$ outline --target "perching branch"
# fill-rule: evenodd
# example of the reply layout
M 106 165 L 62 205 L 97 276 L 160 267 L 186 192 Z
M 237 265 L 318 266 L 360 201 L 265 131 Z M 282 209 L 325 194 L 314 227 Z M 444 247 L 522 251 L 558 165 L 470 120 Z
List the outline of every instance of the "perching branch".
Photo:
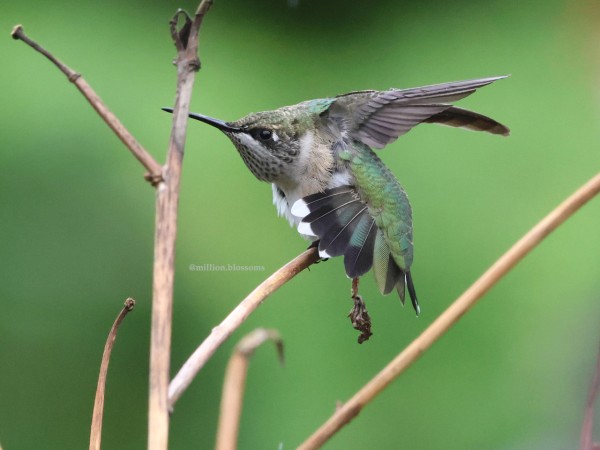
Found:
M 471 307 L 536 246 L 548 235 L 586 203 L 600 192 L 600 173 L 599 173 L 564 201 L 529 231 L 503 255 L 415 340 L 398 355 L 382 370 L 329 418 L 325 423 L 298 448 L 303 450 L 318 449 L 339 430 L 359 414 L 362 409 L 413 363 L 436 341 L 458 321 Z
M 116 337 L 119 326 L 125 317 L 135 306 L 135 300 L 129 297 L 125 302 L 124 306 L 114 322 L 108 335 L 103 353 L 94 404 L 90 438 L 90 450 L 100 450 L 101 446 L 101 440 L 104 402 L 106 381 L 109 362 L 112 350 Z
M 182 165 L 187 127 L 187 121 L 195 76 L 200 67 L 200 60 L 198 56 L 198 35 L 204 16 L 212 4 L 212 0 L 202 0 L 192 21 L 183 11 L 179 10 L 170 23 L 170 30 L 177 52 L 177 86 L 171 133 L 166 163 L 163 174 L 164 181 L 158 185 L 156 197 L 156 224 L 154 249 L 153 290 L 150 361 L 150 386 L 148 444 L 149 450 L 164 450 L 168 449 L 169 413 L 168 391 L 170 375 L 171 339 L 175 249 L 177 227 L 177 216 Z M 184 17 L 184 25 L 178 29 L 178 21 Z
M 51 53 L 27 36 L 24 31 L 22 25 L 16 25 L 13 29 L 11 34 L 14 40 L 21 40 L 46 57 L 62 72 L 67 76 L 68 80 L 74 84 L 97 112 L 104 121 L 114 132 L 123 143 L 147 170 L 146 179 L 155 185 L 162 180 L 162 167 L 142 146 L 108 108 L 96 93 L 80 74 L 74 71 L 59 60 Z
M 169 385 L 169 404 L 171 409 L 198 373 L 218 348 L 246 319 L 267 297 L 300 272 L 319 260 L 318 250 L 314 247 L 305 251 L 275 272 L 246 297 L 219 325 L 212 329 L 210 334 L 187 360 Z
M 256 349 L 266 341 L 271 340 L 275 342 L 280 362 L 283 366 L 284 359 L 283 344 L 278 331 L 259 328 L 244 337 L 239 343 L 229 361 L 226 371 L 222 397 L 216 446 L 216 450 L 235 450 L 237 445 L 245 384 L 250 358 Z
M 580 450 L 593 450 L 600 448 L 600 444 L 594 444 L 593 439 L 594 409 L 594 405 L 600 391 L 600 352 L 599 352 L 595 371 L 590 388 L 586 404 L 584 419 L 581 433 Z

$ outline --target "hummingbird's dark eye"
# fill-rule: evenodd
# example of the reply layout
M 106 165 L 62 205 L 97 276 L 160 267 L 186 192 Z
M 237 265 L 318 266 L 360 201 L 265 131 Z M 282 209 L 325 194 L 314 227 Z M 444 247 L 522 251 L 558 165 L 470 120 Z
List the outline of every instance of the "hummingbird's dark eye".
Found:
M 267 141 L 271 139 L 273 134 L 271 130 L 265 129 L 260 129 L 257 134 L 260 140 L 265 141 Z

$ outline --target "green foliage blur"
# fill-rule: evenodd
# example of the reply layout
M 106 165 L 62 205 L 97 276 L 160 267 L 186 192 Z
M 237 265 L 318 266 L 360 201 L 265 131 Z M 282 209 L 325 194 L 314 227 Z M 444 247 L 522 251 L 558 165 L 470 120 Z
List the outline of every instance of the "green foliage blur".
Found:
M 414 276 L 423 311 L 419 319 L 393 295 L 381 298 L 370 275 L 360 285 L 373 321 L 374 337 L 360 347 L 346 315 L 350 309 L 349 284 L 340 257 L 312 267 L 274 294 L 216 354 L 176 406 L 171 423 L 171 449 L 213 447 L 224 368 L 234 345 L 244 334 L 259 326 L 278 329 L 286 342 L 286 365 L 281 368 L 271 345 L 258 350 L 250 366 L 240 434 L 240 449 L 294 449 L 334 411 L 336 402 L 347 399 L 435 319 L 463 291 L 520 236 L 600 168 L 598 3 L 592 0 L 371 2 L 259 0 L 255 2 L 216 0 L 200 34 L 202 67 L 194 91 L 192 110 L 230 121 L 253 112 L 360 89 L 416 86 L 454 80 L 512 74 L 459 103 L 508 124 L 513 134 L 506 138 L 430 125 L 420 126 L 380 153 L 405 187 L 413 204 L 415 228 Z M 106 335 L 126 296 L 135 297 L 137 305 L 120 330 L 109 370 L 103 441 L 105 449 L 140 449 L 146 446 L 149 333 L 154 222 L 154 191 L 143 179 L 143 169 L 56 68 L 22 43 L 9 38 L 11 26 L 22 22 L 27 33 L 84 76 L 131 131 L 162 163 L 172 119 L 159 108 L 173 104 L 176 78 L 168 22 L 178 6 L 193 12 L 196 2 L 22 0 L 1 6 L 0 138 L 0 442 L 4 449 L 73 449 L 86 447 L 99 364 Z M 324 447 L 328 449 L 576 449 L 586 395 L 597 355 L 600 332 L 600 198 L 581 210 L 521 263 L 420 360 Z M 255 286 L 308 245 L 276 214 L 269 185 L 254 180 L 228 140 L 214 128 L 190 122 L 182 182 L 177 249 L 172 368 L 173 375 L 202 339 Z M 256 271 L 190 270 L 190 265 L 262 266 Z

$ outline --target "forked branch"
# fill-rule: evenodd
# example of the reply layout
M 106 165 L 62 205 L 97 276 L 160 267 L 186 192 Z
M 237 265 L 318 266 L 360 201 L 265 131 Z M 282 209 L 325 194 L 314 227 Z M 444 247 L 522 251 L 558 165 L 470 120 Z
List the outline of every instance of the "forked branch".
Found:
M 56 58 L 53 54 L 31 39 L 25 34 L 22 25 L 16 25 L 13 29 L 11 34 L 13 39 L 22 41 L 49 59 L 79 90 L 104 121 L 114 132 L 124 144 L 138 160 L 148 171 L 145 177 L 149 181 L 155 186 L 162 180 L 162 167 L 142 146 L 120 121 L 108 108 L 102 100 L 80 74 L 76 72 Z
M 195 75 L 201 64 L 197 53 L 199 30 L 204 16 L 212 4 L 212 0 L 202 0 L 192 20 L 180 10 L 171 23 L 171 32 L 178 54 L 176 62 L 177 68 L 177 86 L 172 128 L 165 167 L 159 165 L 109 110 L 96 93 L 82 77 L 25 34 L 22 26 L 18 25 L 12 30 L 12 38 L 21 40 L 46 57 L 73 82 L 96 111 L 149 172 L 146 177 L 157 189 L 156 202 L 152 319 L 150 359 L 150 392 L 148 445 L 150 449 L 165 450 L 168 444 L 168 398 L 174 271 L 175 243 L 177 224 L 177 213 L 183 151 L 187 127 L 187 118 Z M 178 21 L 182 16 L 186 21 L 178 30 Z

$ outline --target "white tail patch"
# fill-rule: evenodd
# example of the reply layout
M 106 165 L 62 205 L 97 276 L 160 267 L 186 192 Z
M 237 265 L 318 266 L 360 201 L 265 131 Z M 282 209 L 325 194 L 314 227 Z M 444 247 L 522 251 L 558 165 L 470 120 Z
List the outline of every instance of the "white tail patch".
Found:
M 316 236 L 316 235 L 313 231 L 310 224 L 305 222 L 301 222 L 298 226 L 298 232 L 301 234 L 309 236 Z
M 299 199 L 292 205 L 291 212 L 294 216 L 302 218 L 306 216 L 310 213 L 310 211 L 306 203 L 306 202 L 301 199 Z
M 325 250 L 319 250 L 319 256 L 324 259 L 331 258 L 331 254 L 330 256 Z

